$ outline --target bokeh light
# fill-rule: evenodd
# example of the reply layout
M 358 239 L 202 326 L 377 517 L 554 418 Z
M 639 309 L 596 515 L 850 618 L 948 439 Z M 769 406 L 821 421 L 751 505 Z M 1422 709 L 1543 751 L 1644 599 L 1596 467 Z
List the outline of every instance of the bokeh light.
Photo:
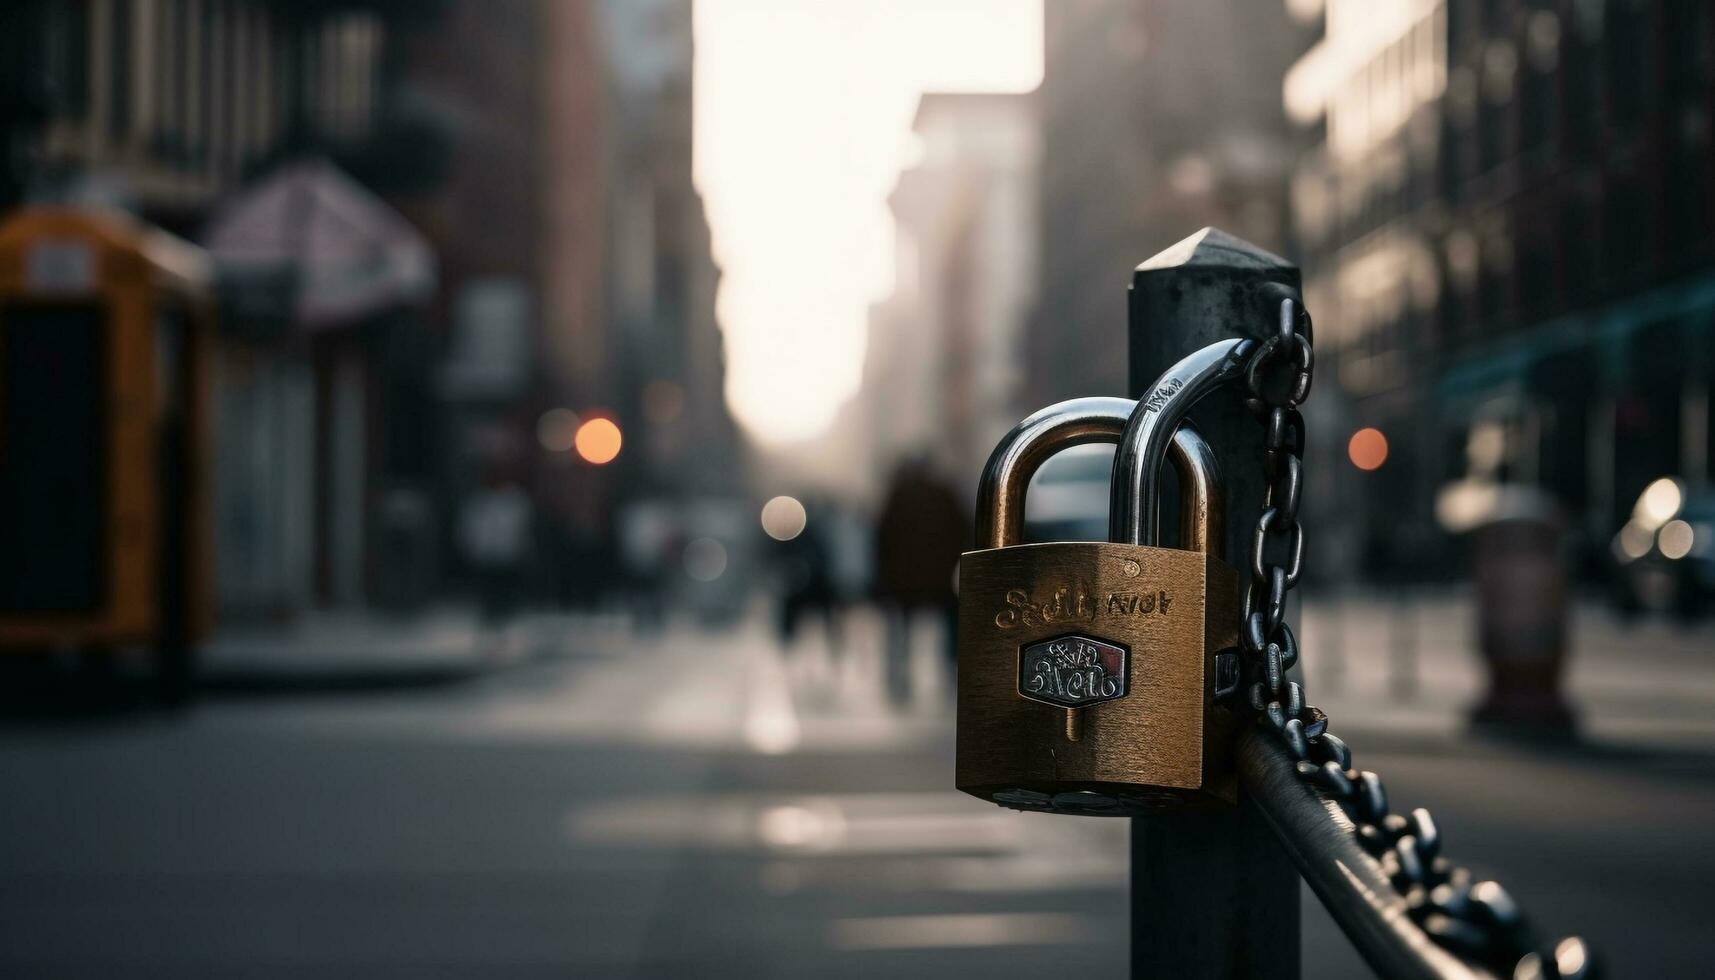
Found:
M 1676 519 L 1668 522 L 1658 531 L 1657 542 L 1663 555 L 1667 558 L 1676 560 L 1685 557 L 1692 549 L 1695 539 L 1694 531 L 1691 525 L 1683 520 Z
M 727 550 L 721 542 L 711 537 L 700 537 L 691 541 L 686 545 L 683 556 L 683 564 L 687 575 L 694 580 L 701 582 L 712 582 L 720 578 L 727 568 L 728 562 Z
M 1469 433 L 1466 451 L 1471 473 L 1491 476 L 1499 469 L 1506 457 L 1507 440 L 1505 427 L 1493 421 L 1484 421 L 1474 425 Z
M 575 413 L 565 408 L 553 408 L 543 413 L 538 420 L 536 431 L 538 441 L 544 450 L 554 453 L 570 452 L 574 447 L 578 429 L 579 419 Z
M 764 505 L 761 512 L 761 522 L 764 530 L 772 538 L 779 541 L 789 541 L 799 536 L 805 528 L 807 521 L 807 513 L 801 502 L 791 496 L 781 495 L 773 498 Z
M 580 457 L 590 464 L 601 465 L 610 462 L 619 455 L 623 440 L 621 430 L 612 420 L 602 417 L 596 417 L 588 420 L 578 427 L 575 438 L 575 447 Z
M 1360 470 L 1373 471 L 1382 466 L 1388 457 L 1388 444 L 1386 438 L 1380 430 L 1372 427 L 1358 429 L 1351 437 L 1348 444 L 1348 455 L 1353 465 Z
M 1467 479 L 1449 483 L 1437 494 L 1435 505 L 1435 517 L 1445 531 L 1452 534 L 1460 534 L 1473 530 L 1494 513 L 1500 498 L 1499 486 L 1486 480 Z
M 1648 553 L 1653 539 L 1650 530 L 1633 521 L 1628 521 L 1616 535 L 1615 544 L 1617 555 L 1624 560 L 1636 560 Z
M 1678 482 L 1672 478 L 1664 477 L 1653 481 L 1639 498 L 1634 509 L 1634 519 L 1644 526 L 1646 530 L 1653 530 L 1660 527 L 1678 513 L 1683 503 L 1683 492 Z
M 1576 937 L 1569 937 L 1560 941 L 1555 948 L 1555 964 L 1561 976 L 1576 976 L 1583 972 L 1588 963 L 1588 956 L 1583 942 Z

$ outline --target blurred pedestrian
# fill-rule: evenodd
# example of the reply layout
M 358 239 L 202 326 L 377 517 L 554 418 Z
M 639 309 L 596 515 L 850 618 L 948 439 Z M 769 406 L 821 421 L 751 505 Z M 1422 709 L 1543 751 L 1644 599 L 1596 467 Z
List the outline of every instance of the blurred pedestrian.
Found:
M 530 542 L 532 507 L 529 496 L 496 465 L 486 472 L 483 486 L 465 498 L 459 512 L 457 532 L 460 548 L 476 578 L 481 616 L 486 624 L 495 624 L 514 612 Z
M 950 665 L 955 660 L 957 607 L 954 579 L 959 556 L 969 542 L 970 519 L 956 492 L 933 472 L 925 457 L 910 457 L 899 465 L 894 474 L 875 531 L 876 594 L 888 619 L 887 665 L 890 691 L 899 702 L 908 698 L 911 627 L 913 617 L 924 611 L 938 614 L 944 624 L 945 652 Z
M 822 617 L 828 631 L 830 647 L 837 646 L 838 625 L 835 620 L 836 589 L 832 556 L 828 537 L 829 529 L 821 513 L 808 514 L 803 529 L 795 535 L 777 542 L 774 549 L 774 559 L 780 580 L 781 596 L 778 625 L 782 646 L 795 642 L 801 621 L 807 613 Z
M 872 531 L 867 520 L 843 506 L 830 504 L 825 517 L 819 522 L 826 529 L 825 538 L 829 551 L 833 597 L 833 606 L 830 641 L 836 658 L 841 654 L 844 643 L 844 627 L 849 612 L 855 604 L 868 601 L 873 591 L 873 551 L 871 539 Z
M 619 562 L 607 567 L 618 572 L 618 587 L 631 614 L 634 629 L 640 633 L 658 633 L 665 627 L 669 570 L 681 556 L 685 545 L 685 536 L 680 519 L 666 502 L 659 500 L 637 500 L 619 507 L 615 539 Z

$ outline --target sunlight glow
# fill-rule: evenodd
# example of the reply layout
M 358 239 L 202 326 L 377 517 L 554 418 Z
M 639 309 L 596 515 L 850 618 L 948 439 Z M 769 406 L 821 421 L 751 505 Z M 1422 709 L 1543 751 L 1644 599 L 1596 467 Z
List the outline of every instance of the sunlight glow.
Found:
M 889 292 L 893 272 L 891 221 L 885 202 L 910 144 L 910 121 L 923 91 L 1027 91 L 1039 85 L 1042 74 L 1042 2 L 1038 0 L 703 0 L 695 5 L 695 175 L 710 215 L 715 253 L 723 271 L 717 302 L 729 354 L 726 395 L 739 421 L 762 440 L 778 443 L 822 432 L 861 380 L 868 305 Z

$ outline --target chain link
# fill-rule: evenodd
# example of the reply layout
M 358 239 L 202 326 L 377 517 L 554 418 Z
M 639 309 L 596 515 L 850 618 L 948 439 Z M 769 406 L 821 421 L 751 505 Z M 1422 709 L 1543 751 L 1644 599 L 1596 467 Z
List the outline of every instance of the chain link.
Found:
M 1595 965 L 1584 942 L 1576 936 L 1543 945 L 1507 892 L 1496 881 L 1474 881 L 1471 873 L 1442 857 L 1440 832 L 1427 810 L 1419 808 L 1406 815 L 1391 813 L 1382 780 L 1373 772 L 1354 770 L 1349 747 L 1328 729 L 1328 716 L 1305 700 L 1303 686 L 1287 677 L 1300 656 L 1297 641 L 1285 618 L 1286 595 L 1299 584 L 1303 568 L 1304 534 L 1298 516 L 1303 480 L 1304 421 L 1297 408 L 1309 396 L 1314 370 L 1308 315 L 1295 293 L 1280 285 L 1269 290 L 1279 303 L 1275 330 L 1257 345 L 1243 371 L 1247 405 L 1265 429 L 1263 466 L 1267 487 L 1263 510 L 1256 523 L 1249 560 L 1252 580 L 1241 601 L 1241 636 L 1247 697 L 1260 725 L 1276 733 L 1296 763 L 1297 774 L 1339 803 L 1354 824 L 1355 834 L 1398 889 L 1413 921 L 1437 943 L 1454 954 L 1516 980 L 1545 980 L 1595 977 Z

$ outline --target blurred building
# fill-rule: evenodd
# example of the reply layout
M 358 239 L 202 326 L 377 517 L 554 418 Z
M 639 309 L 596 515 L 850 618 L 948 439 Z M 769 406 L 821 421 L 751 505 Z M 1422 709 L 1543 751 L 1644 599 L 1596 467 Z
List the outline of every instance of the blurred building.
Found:
M 376 136 L 383 105 L 386 43 L 391 33 L 432 17 L 437 4 L 404 5 L 356 0 L 307 4 L 216 0 L 28 0 L 6 5 L 7 95 L 7 185 L 11 199 L 52 200 L 129 210 L 162 227 L 210 243 L 222 269 L 222 328 L 214 358 L 216 580 L 223 611 L 274 615 L 315 602 L 360 602 L 386 570 L 377 566 L 368 516 L 378 498 L 425 469 L 421 457 L 395 451 L 403 417 L 420 417 L 426 402 L 411 394 L 413 364 L 398 355 L 422 336 L 412 313 L 433 285 L 433 261 L 419 235 L 370 192 L 344 176 L 328 158 L 357 154 Z
M 450 0 L 434 24 L 401 37 L 395 49 L 389 97 L 392 138 L 379 142 L 359 172 L 383 190 L 432 241 L 442 272 L 434 315 L 443 332 L 433 376 L 442 414 L 420 434 L 438 447 L 435 462 L 446 572 L 457 581 L 464 567 L 452 531 L 461 507 L 487 484 L 512 483 L 529 489 L 542 527 L 556 526 L 554 502 L 565 490 L 600 478 L 591 467 L 579 466 L 570 451 L 571 421 L 541 425 L 546 412 L 587 407 L 590 393 L 574 390 L 570 338 L 599 329 L 601 249 L 598 168 L 558 157 L 561 141 L 573 141 L 591 158 L 601 147 L 601 119 L 588 108 L 599 98 L 602 83 L 593 4 L 530 0 Z M 567 211 L 557 203 L 570 197 L 583 203 L 581 211 Z M 568 313 L 567 293 L 579 304 Z
M 20 194 L 103 201 L 129 208 L 172 231 L 195 232 L 212 204 L 240 183 L 247 172 L 292 145 L 355 145 L 369 134 L 377 109 L 383 38 L 400 5 L 356 0 L 304 3 L 251 0 L 16 0 L 5 5 L 5 91 L 8 183 Z
M 693 125 L 692 0 L 607 0 L 600 6 L 604 77 L 602 197 L 605 203 L 607 326 L 604 357 L 584 358 L 578 370 L 631 425 L 636 450 L 621 466 L 627 492 L 676 495 L 730 492 L 737 489 L 738 436 L 724 400 L 724 354 L 714 312 L 718 277 L 704 205 L 692 179 Z
M 1377 425 L 1393 445 L 1385 465 L 1374 473 L 1312 465 L 1338 478 L 1308 495 L 1331 502 L 1374 542 L 1433 540 L 1433 497 L 1440 483 L 1466 474 L 1543 486 L 1554 494 L 1593 543 L 1602 547 L 1647 482 L 1670 472 L 1698 481 L 1709 477 L 1711 334 L 1715 300 L 1715 14 L 1707 4 L 1660 0 L 1614 3 L 1447 0 L 1293 0 L 1295 13 L 1325 23 L 1325 32 L 1285 75 L 1284 102 L 1306 145 L 1292 179 L 1292 208 L 1317 327 L 1320 396 L 1340 406 L 1340 427 L 1315 440 L 1341 453 L 1351 427 Z M 1382 555 L 1377 560 L 1421 564 L 1426 556 Z
M 425 420 L 434 418 L 436 405 L 427 384 L 434 341 L 424 308 L 435 288 L 435 261 L 430 245 L 409 221 L 327 159 L 312 155 L 275 165 L 228 196 L 217 207 L 199 236 L 217 264 L 221 331 L 215 361 L 217 548 L 224 611 L 279 614 L 312 603 L 347 606 L 378 599 L 423 599 L 432 572 L 434 445 L 421 438 Z
M 859 428 L 873 494 L 902 458 L 923 453 L 962 487 L 980 470 L 993 445 L 1024 413 L 1023 332 L 1035 294 L 1037 226 L 1036 175 L 1039 151 L 1033 94 L 927 93 L 920 100 L 913 127 L 921 143 L 922 159 L 902 172 L 889 200 L 896 226 L 895 292 L 871 308 L 863 382 L 847 421 Z
M 691 6 L 689 0 L 315 0 L 23 0 L 0 13 L 5 52 L 4 188 L 12 196 L 121 207 L 209 245 L 222 270 L 222 331 L 216 386 L 219 579 L 228 613 L 286 613 L 310 604 L 416 604 L 444 586 L 453 518 L 462 496 L 495 470 L 532 488 L 547 538 L 602 547 L 624 496 L 710 492 L 737 483 L 738 440 L 722 399 L 723 362 L 714 315 L 715 270 L 701 201 L 691 183 Z M 617 462 L 597 467 L 577 458 L 566 425 L 600 414 L 614 419 L 626 439 Z
M 691 179 L 693 51 L 689 0 L 554 2 L 547 0 L 454 0 L 438 28 L 409 38 L 402 59 L 399 101 L 418 107 L 452 138 L 444 177 L 400 194 L 403 205 L 429 232 L 443 258 L 445 315 L 451 330 L 441 384 L 451 406 L 447 483 L 455 497 L 473 490 L 486 470 L 500 468 L 531 486 L 549 566 L 591 569 L 589 582 L 558 584 L 571 591 L 602 586 L 601 567 L 612 567 L 616 516 L 633 498 L 685 498 L 734 490 L 739 472 L 738 436 L 723 401 L 724 361 L 713 307 L 717 277 L 703 205 Z M 591 466 L 574 452 L 571 436 L 580 419 L 611 417 L 623 434 L 623 450 L 612 463 Z
M 1040 294 L 1029 332 L 1025 374 L 1029 404 L 1036 407 L 1071 396 L 1126 393 L 1126 288 L 1135 265 L 1204 226 L 1212 225 L 1278 252 L 1286 241 L 1284 192 L 1290 159 L 1289 130 L 1275 94 L 1278 79 L 1302 45 L 1279 4 L 1233 0 L 1058 0 L 1045 4 L 1045 74 L 1040 93 L 1042 136 Z
M 448 329 L 439 386 L 447 407 L 443 481 L 451 508 L 496 471 L 529 487 L 537 510 L 542 582 L 568 596 L 611 586 L 619 515 L 633 499 L 684 500 L 735 488 L 740 466 L 737 433 L 723 401 L 724 362 L 713 307 L 717 276 L 702 202 L 691 181 L 692 48 L 690 0 L 499 0 L 451 0 L 433 29 L 412 32 L 399 46 L 392 95 L 400 137 L 391 154 L 370 159 L 371 177 L 430 236 L 442 261 L 441 319 Z M 618 459 L 596 465 L 579 457 L 572 440 L 578 423 L 599 416 L 615 421 L 625 440 Z M 423 167 L 423 147 L 447 144 L 440 167 Z

